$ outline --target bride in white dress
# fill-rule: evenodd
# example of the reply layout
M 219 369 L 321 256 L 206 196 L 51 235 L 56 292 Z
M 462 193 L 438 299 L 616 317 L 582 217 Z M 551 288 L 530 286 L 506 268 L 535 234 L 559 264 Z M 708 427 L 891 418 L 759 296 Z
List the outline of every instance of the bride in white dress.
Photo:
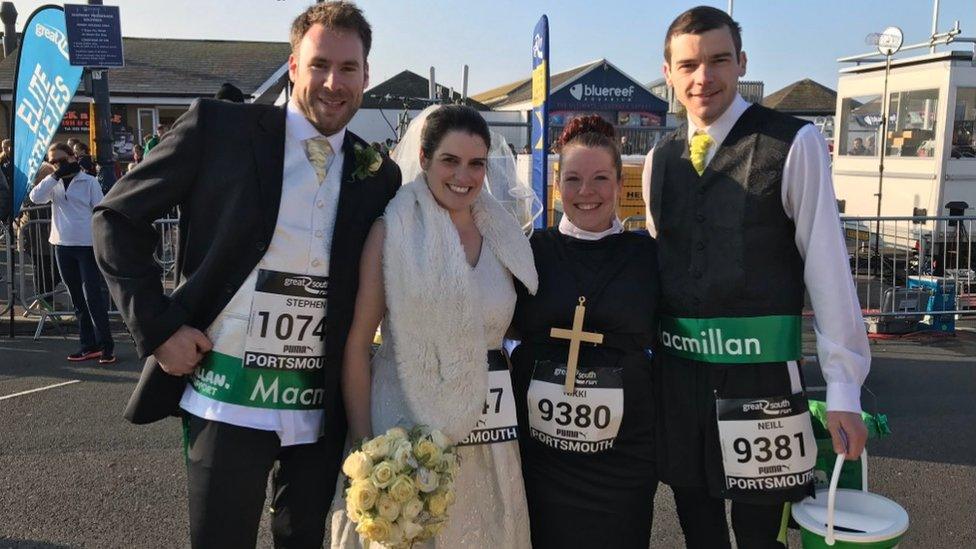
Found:
M 459 446 L 460 472 L 455 482 L 456 502 L 449 510 L 447 526 L 424 547 L 520 548 L 531 546 L 507 359 L 500 353 L 503 337 L 511 321 L 516 299 L 513 276 L 534 293 L 538 284 L 531 251 L 517 219 L 525 211 L 514 178 L 514 162 L 504 140 L 492 140 L 486 123 L 475 110 L 463 106 L 431 107 L 414 120 L 394 154 L 406 182 L 366 239 L 360 269 L 360 282 L 354 318 L 345 351 L 342 380 L 351 441 L 380 434 L 392 427 L 424 425 L 441 430 Z M 341 487 L 337 492 L 331 523 L 332 547 L 361 547 L 363 543 L 346 514 Z M 383 344 L 371 359 L 369 350 L 377 326 L 382 322 Z

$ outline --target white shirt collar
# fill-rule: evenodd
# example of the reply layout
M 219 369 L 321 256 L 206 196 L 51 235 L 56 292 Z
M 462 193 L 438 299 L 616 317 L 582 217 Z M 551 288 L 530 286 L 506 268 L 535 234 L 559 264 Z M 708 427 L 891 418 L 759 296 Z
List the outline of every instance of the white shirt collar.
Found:
M 599 240 L 609 235 L 623 232 L 623 227 L 619 218 L 615 216 L 609 229 L 599 232 L 593 232 L 584 230 L 579 228 L 569 220 L 568 216 L 563 215 L 559 223 L 558 228 L 559 232 L 565 235 L 582 240 L 587 240 L 592 241 Z
M 708 134 L 712 139 L 716 146 L 713 150 L 718 148 L 724 141 L 737 121 L 745 111 L 749 108 L 751 104 L 743 99 L 737 92 L 732 102 L 722 115 L 709 126 L 698 128 L 692 121 L 689 116 L 687 120 L 688 126 L 688 141 L 690 142 L 693 135 L 698 131 L 702 131 Z
M 289 101 L 287 105 L 286 124 L 286 130 L 292 138 L 302 143 L 307 140 L 322 135 L 309 121 L 294 103 L 293 101 Z M 337 154 L 341 151 L 347 129 L 344 126 L 341 130 L 330 136 L 326 136 L 332 148 Z

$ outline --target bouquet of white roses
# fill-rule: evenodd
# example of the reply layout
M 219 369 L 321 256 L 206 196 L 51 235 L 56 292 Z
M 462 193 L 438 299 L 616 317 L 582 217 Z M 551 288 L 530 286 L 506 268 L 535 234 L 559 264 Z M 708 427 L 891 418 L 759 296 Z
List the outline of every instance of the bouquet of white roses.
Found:
M 420 426 L 408 431 L 397 426 L 383 434 L 362 442 L 344 461 L 342 469 L 347 478 L 345 485 L 346 510 L 350 520 L 357 524 L 356 530 L 364 539 L 394 548 L 410 547 L 414 543 L 430 539 L 443 529 L 448 518 L 447 510 L 455 501 L 454 483 L 459 467 L 458 457 L 450 440 L 439 431 Z

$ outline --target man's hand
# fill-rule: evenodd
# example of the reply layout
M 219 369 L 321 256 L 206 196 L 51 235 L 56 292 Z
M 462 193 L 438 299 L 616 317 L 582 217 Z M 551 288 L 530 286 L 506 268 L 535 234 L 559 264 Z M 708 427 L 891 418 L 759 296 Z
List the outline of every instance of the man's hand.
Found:
M 204 333 L 194 328 L 183 325 L 152 353 L 163 370 L 170 375 L 182 376 L 191 374 L 206 353 L 212 349 L 212 344 Z
M 855 460 L 859 458 L 865 446 L 867 438 L 867 430 L 860 413 L 837 411 L 827 411 L 827 426 L 831 435 L 834 451 L 838 454 L 846 454 L 846 460 Z

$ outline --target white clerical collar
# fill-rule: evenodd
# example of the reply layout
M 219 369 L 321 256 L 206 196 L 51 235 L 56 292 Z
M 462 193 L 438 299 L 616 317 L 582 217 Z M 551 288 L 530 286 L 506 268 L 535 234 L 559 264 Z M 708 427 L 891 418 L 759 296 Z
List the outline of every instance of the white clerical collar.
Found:
M 558 228 L 559 232 L 565 235 L 582 240 L 587 240 L 592 241 L 599 240 L 607 236 L 620 233 L 624 231 L 621 221 L 615 216 L 609 229 L 599 232 L 593 232 L 580 229 L 569 220 L 568 216 L 563 215 L 559 223 Z
M 742 114 L 748 109 L 751 104 L 743 99 L 737 92 L 733 101 L 721 116 L 710 125 L 705 127 L 697 127 L 692 121 L 690 117 L 687 119 L 688 131 L 688 141 L 690 142 L 693 135 L 698 131 L 702 131 L 706 133 L 711 137 L 715 144 L 720 146 Z
M 289 101 L 287 105 L 286 122 L 286 130 L 291 137 L 299 142 L 303 142 L 309 139 L 322 135 L 309 121 L 293 101 Z M 342 146 L 345 138 L 346 129 L 344 126 L 341 130 L 330 136 L 326 136 L 333 150 L 337 152 L 342 150 Z

